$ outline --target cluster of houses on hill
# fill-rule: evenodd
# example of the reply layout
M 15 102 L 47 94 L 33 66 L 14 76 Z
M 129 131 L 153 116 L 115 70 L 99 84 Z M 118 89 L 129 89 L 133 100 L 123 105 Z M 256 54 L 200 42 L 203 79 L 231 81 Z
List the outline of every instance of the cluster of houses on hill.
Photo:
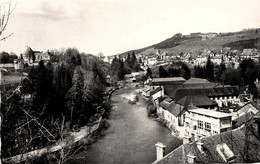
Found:
M 243 91 L 242 94 L 238 86 L 221 85 L 214 83 L 210 83 L 207 79 L 193 78 L 186 80 L 181 77 L 174 77 L 172 78 L 154 78 L 146 81 L 142 94 L 143 98 L 148 101 L 152 101 L 156 107 L 158 116 L 166 122 L 168 127 L 177 135 L 183 139 L 183 149 L 177 150 L 183 153 L 187 153 L 187 156 L 183 156 L 184 163 L 190 163 L 188 162 L 196 163 L 195 158 L 199 159 L 194 152 L 186 152 L 186 144 L 196 143 L 198 145 L 203 147 L 204 142 L 208 142 L 214 138 L 219 139 L 222 135 L 227 136 L 234 131 L 234 133 L 240 131 L 235 129 L 240 128 L 257 114 L 259 113 L 259 106 L 253 102 L 245 100 Z M 164 157 L 160 154 L 165 147 L 161 142 L 157 144 L 157 157 L 161 157 L 155 162 L 162 163 L 166 163 L 173 160 L 168 155 Z M 233 146 L 231 149 L 229 143 L 221 142 L 211 143 L 215 146 L 219 147 L 220 145 L 224 147 L 224 151 L 233 151 Z M 224 162 L 222 161 L 234 160 L 233 154 L 227 157 L 228 153 L 220 151 L 222 153 L 221 157 L 223 156 L 222 160 L 215 160 L 215 162 Z M 238 137 L 246 137 L 242 135 Z M 241 160 L 235 160 L 238 162 Z
M 150 67 L 154 65 L 165 65 L 169 64 L 173 61 L 180 61 L 188 64 L 193 66 L 200 65 L 205 65 L 209 57 L 214 64 L 218 65 L 223 62 L 225 64 L 234 67 L 232 68 L 237 68 L 239 64 L 240 61 L 244 59 L 252 59 L 258 63 L 260 55 L 258 50 L 254 48 L 248 49 L 243 49 L 243 51 L 233 50 L 232 50 L 228 48 L 224 48 L 226 49 L 218 50 L 210 50 L 206 49 L 199 51 L 174 54 L 170 52 L 160 52 L 160 50 L 158 50 L 156 54 L 150 55 L 142 55 L 142 53 L 139 54 L 142 61 L 144 66 L 148 66 Z

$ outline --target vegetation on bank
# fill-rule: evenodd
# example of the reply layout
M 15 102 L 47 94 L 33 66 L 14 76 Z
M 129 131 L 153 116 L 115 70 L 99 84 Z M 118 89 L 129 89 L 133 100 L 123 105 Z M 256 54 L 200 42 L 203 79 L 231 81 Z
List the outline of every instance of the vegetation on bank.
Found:
M 92 55 L 80 54 L 77 49 L 68 48 L 63 55 L 57 56 L 57 64 L 54 65 L 50 63 L 46 65 L 41 61 L 38 66 L 34 66 L 30 68 L 28 77 L 23 80 L 19 86 L 15 85 L 6 85 L 2 88 L 2 106 L 1 106 L 3 118 L 2 129 L 2 140 L 4 141 L 2 147 L 2 157 L 4 158 L 27 152 L 46 146 L 50 145 L 66 138 L 70 131 L 76 130 L 80 127 L 90 123 L 97 113 L 101 113 L 100 109 L 106 109 L 110 107 L 110 103 L 104 100 L 104 91 L 106 84 L 106 68 L 104 63 Z
M 132 72 L 137 72 L 141 70 L 140 66 L 140 62 L 137 59 L 135 55 L 135 52 L 133 52 L 130 54 L 129 52 L 125 60 L 122 58 L 118 58 L 116 55 L 112 62 L 110 70 L 110 74 L 112 78 L 113 82 L 112 82 L 113 84 L 117 83 L 117 81 L 123 80 L 125 75 L 128 74 L 130 74 Z
M 251 59 L 246 59 L 242 60 L 237 68 L 234 68 L 233 65 L 226 65 L 223 61 L 218 65 L 212 63 L 209 57 L 205 65 L 200 67 L 200 65 L 192 67 L 188 67 L 185 63 L 179 62 L 174 62 L 166 66 L 160 66 L 148 74 L 153 74 L 154 77 L 182 77 L 188 79 L 191 77 L 200 78 L 204 78 L 210 81 L 210 82 L 214 82 L 225 85 L 236 85 L 240 86 L 242 90 L 248 89 L 255 99 L 256 97 L 260 98 L 259 94 L 256 87 L 255 82 L 257 78 L 260 79 L 260 62 L 257 62 Z

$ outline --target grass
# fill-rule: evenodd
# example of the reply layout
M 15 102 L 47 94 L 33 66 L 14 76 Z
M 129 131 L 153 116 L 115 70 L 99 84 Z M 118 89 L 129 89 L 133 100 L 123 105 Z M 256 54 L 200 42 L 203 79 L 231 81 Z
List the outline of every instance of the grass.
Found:
M 1 80 L 1 84 L 11 84 L 20 83 L 21 81 L 24 77 L 25 76 L 15 75 L 10 75 L 6 76 L 2 76 Z

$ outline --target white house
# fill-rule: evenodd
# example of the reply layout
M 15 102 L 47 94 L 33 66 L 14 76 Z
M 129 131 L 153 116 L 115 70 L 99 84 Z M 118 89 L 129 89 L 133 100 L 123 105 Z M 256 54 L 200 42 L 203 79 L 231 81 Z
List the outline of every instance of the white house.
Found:
M 231 112 L 230 115 L 232 116 L 232 120 L 238 119 L 237 118 L 242 116 L 244 115 L 252 112 L 253 114 L 257 114 L 255 113 L 259 112 L 258 107 L 257 107 L 250 102 L 241 107 L 236 111 Z
M 185 134 L 193 140 L 193 141 L 199 139 L 203 137 L 209 136 L 230 130 L 231 130 L 232 124 L 231 117 L 228 113 L 224 113 L 212 110 L 205 109 L 201 108 L 197 109 L 193 109 L 186 112 L 185 119 L 185 130 L 187 134 Z
M 184 113 L 188 110 L 180 108 L 179 105 L 174 102 L 174 100 L 168 97 L 161 101 L 157 109 L 157 112 L 159 116 L 163 119 L 167 121 L 169 127 L 175 129 L 175 130 L 179 130 L 182 126 L 183 128 L 184 116 L 185 118 Z
M 157 100 L 161 97 L 164 97 L 164 93 L 162 87 L 156 87 L 156 89 L 150 91 L 150 95 L 152 99 L 152 100 L 156 106 L 157 105 L 159 104 L 159 100 Z

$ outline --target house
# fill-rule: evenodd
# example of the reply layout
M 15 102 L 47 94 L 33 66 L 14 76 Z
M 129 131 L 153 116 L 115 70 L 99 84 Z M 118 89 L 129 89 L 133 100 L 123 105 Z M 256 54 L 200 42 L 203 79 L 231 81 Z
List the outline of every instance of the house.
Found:
M 24 53 L 22 54 L 21 58 L 23 58 L 23 62 L 28 64 L 29 65 L 33 65 L 31 64 L 37 63 L 42 60 L 46 62 L 50 61 L 50 57 L 51 53 L 48 51 L 44 53 L 41 51 L 34 51 L 28 46 Z
M 147 101 L 149 100 L 150 96 L 150 87 L 146 85 L 143 89 L 142 93 L 142 97 Z
M 180 89 L 176 90 L 175 99 L 177 101 L 186 96 L 193 95 L 204 95 L 208 96 L 211 99 L 217 102 L 219 107 L 221 107 L 224 105 L 228 106 L 228 103 L 238 103 L 240 102 L 239 97 L 239 87 L 237 86 L 226 86 L 222 87 L 218 87 L 200 88 Z
M 182 109 L 189 109 L 187 108 L 191 105 L 195 106 L 199 108 L 212 109 L 216 109 L 218 105 L 217 104 L 216 102 L 212 100 L 208 97 L 205 95 L 192 95 L 190 96 L 186 96 L 181 99 L 177 101 L 178 102 L 176 103 L 180 105 Z
M 183 77 L 172 77 L 168 78 L 153 78 L 150 84 L 151 88 L 152 91 L 156 86 L 174 85 L 177 85 L 182 84 L 186 81 Z
M 150 65 L 151 66 L 157 63 L 157 58 L 153 57 L 149 57 L 147 60 L 147 65 Z
M 215 64 L 216 65 L 220 65 L 224 60 L 222 55 L 217 55 L 215 56 L 214 56 L 210 58 L 211 62 Z
M 207 61 L 208 57 L 206 56 L 202 56 L 200 55 L 196 57 L 194 64 L 197 65 L 205 65 Z
M 193 109 L 188 111 L 185 115 L 185 129 L 187 133 L 187 136 L 191 138 L 192 141 L 198 140 L 198 139 L 216 134 L 218 134 L 226 131 L 231 130 L 232 124 L 231 117 L 229 114 L 207 109 L 199 108 L 201 109 Z
M 103 60 L 105 62 L 107 62 L 111 64 L 115 56 L 105 56 Z
M 251 102 L 249 102 L 247 103 L 241 107 L 236 110 L 237 111 L 233 111 L 229 114 L 232 116 L 232 120 L 234 120 L 248 113 L 250 113 L 257 114 L 255 113 L 259 112 L 259 108 L 258 105 Z
M 183 126 L 184 119 L 183 114 L 186 111 L 180 108 L 176 107 L 176 104 L 173 99 L 172 99 L 168 97 L 159 103 L 159 107 L 157 108 L 157 112 L 159 116 L 168 122 L 168 126 L 171 128 L 177 129 L 181 126 Z
M 243 51 L 240 55 L 240 58 L 245 59 L 250 58 L 258 61 L 259 53 L 257 50 L 258 49 L 252 48 L 250 49 L 243 49 Z
M 260 125 L 259 117 L 259 113 L 251 118 L 250 122 L 248 128 L 244 126 L 231 131 L 225 132 L 207 137 L 201 138 L 200 140 L 191 142 L 185 138 L 183 145 L 182 145 L 168 154 L 155 161 L 154 164 L 175 164 L 198 163 L 254 163 L 260 161 L 260 138 L 259 123 Z
M 156 87 L 156 89 L 150 91 L 150 97 L 151 97 L 154 104 L 157 105 L 159 104 L 158 98 L 165 96 L 164 95 L 164 91 L 163 93 L 162 87 Z
M 185 89 L 192 88 L 201 88 L 212 87 L 216 85 L 214 83 L 210 83 L 207 79 L 199 78 L 193 78 L 193 77 L 189 79 L 182 84 L 182 88 L 187 88 Z

